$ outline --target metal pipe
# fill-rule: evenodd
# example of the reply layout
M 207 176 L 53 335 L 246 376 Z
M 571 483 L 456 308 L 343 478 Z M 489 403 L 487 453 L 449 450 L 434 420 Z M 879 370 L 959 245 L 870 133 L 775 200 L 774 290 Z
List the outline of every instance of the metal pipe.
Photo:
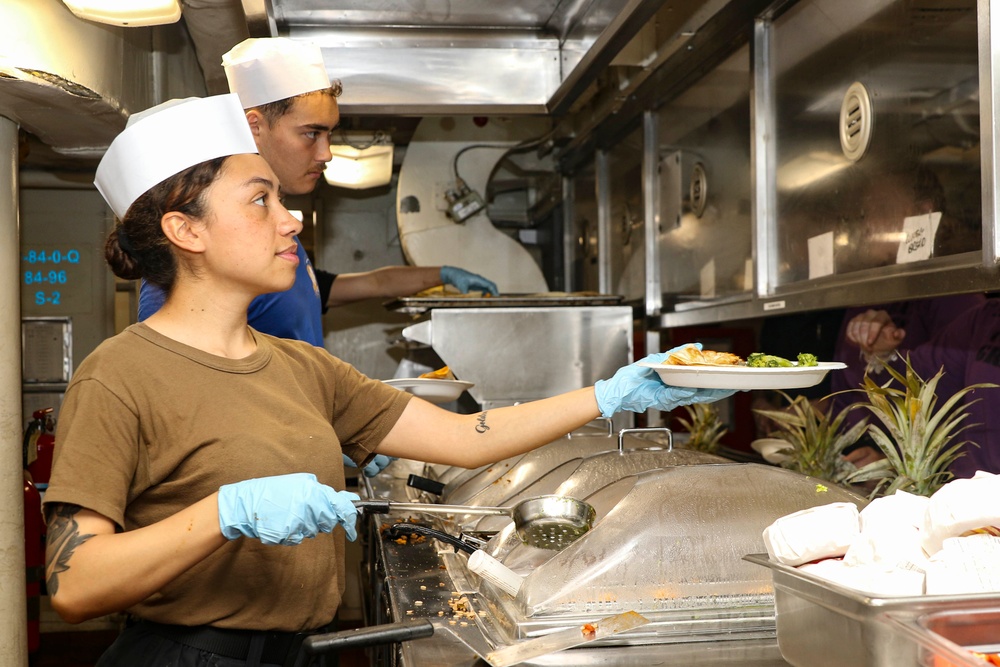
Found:
M 28 665 L 23 500 L 21 375 L 18 200 L 18 124 L 0 115 L 0 152 L 4 165 L 0 170 L 0 231 L 0 254 L 0 275 L 8 278 L 0 281 L 0 368 L 6 369 L 0 376 L 0 505 L 4 510 L 0 515 L 0 664 L 16 667 Z

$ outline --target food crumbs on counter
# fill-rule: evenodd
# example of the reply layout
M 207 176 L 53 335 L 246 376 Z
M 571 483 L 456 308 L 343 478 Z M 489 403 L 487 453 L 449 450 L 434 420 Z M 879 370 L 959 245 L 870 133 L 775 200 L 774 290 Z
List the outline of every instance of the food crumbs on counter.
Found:
M 454 620 L 449 620 L 449 624 L 451 625 L 455 625 L 458 623 Z
M 459 627 L 468 627 L 468 623 L 466 621 L 462 621 L 459 625 L 461 626 Z
M 413 615 L 414 611 L 412 610 L 407 610 L 406 613 L 408 615 Z
M 421 585 L 420 588 L 420 590 L 424 591 L 428 589 L 427 588 L 425 585 Z
M 439 617 L 443 617 L 443 616 L 445 612 L 443 611 L 438 611 L 437 614 Z
M 480 610 L 477 614 L 481 617 L 485 617 L 486 615 L 486 611 L 484 610 Z
M 419 600 L 415 600 L 417 601 L 414 601 L 414 605 L 419 607 L 423 605 L 423 601 Z
M 596 636 L 596 632 L 597 628 L 593 625 L 589 623 L 582 626 L 582 635 L 588 638 L 592 638 Z
M 822 484 L 817 484 L 816 487 L 816 492 L 819 493 L 823 493 L 828 492 L 828 487 Z

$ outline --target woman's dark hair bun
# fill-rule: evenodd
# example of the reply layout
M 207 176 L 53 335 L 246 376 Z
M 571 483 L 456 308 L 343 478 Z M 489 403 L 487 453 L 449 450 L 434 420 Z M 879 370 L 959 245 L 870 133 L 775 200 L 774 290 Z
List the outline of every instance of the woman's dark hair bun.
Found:
M 119 242 L 120 224 L 108 235 L 105 246 L 105 258 L 113 273 L 118 277 L 127 280 L 135 280 L 142 277 L 138 260 L 125 250 Z

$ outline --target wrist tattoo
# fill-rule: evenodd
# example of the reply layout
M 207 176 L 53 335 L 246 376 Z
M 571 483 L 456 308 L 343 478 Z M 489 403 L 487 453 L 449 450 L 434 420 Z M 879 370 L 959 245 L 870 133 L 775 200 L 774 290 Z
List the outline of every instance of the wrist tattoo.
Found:
M 490 430 L 490 427 L 486 423 L 487 412 L 483 412 L 476 417 L 478 423 L 475 428 L 476 432 L 481 434 L 486 432 Z
M 59 574 L 69 569 L 69 561 L 76 548 L 92 538 L 93 534 L 81 535 L 78 524 L 75 517 L 82 508 L 78 505 L 66 504 L 58 504 L 48 510 L 47 515 L 46 568 L 46 584 L 50 595 L 54 595 L 58 592 Z

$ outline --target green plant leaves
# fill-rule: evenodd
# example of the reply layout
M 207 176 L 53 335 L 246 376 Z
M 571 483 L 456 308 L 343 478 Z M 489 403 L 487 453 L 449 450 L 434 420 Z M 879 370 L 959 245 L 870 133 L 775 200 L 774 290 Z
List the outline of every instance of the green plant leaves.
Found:
M 990 383 L 975 384 L 956 392 L 936 411 L 936 390 L 944 371 L 943 367 L 930 380 L 923 380 L 914 370 L 907 356 L 904 374 L 889 366 L 884 367 L 891 377 L 883 386 L 866 375 L 862 387 L 869 400 L 869 404 L 858 404 L 869 410 L 881 426 L 874 423 L 868 427 L 868 432 L 887 459 L 863 467 L 846 480 L 851 483 L 878 480 L 872 495 L 893 493 L 898 489 L 925 496 L 931 495 L 953 476 L 947 469 L 962 454 L 961 450 L 969 441 L 952 442 L 964 431 L 974 425 L 966 423 L 968 415 L 962 402 L 965 396 L 976 389 L 997 387 Z

